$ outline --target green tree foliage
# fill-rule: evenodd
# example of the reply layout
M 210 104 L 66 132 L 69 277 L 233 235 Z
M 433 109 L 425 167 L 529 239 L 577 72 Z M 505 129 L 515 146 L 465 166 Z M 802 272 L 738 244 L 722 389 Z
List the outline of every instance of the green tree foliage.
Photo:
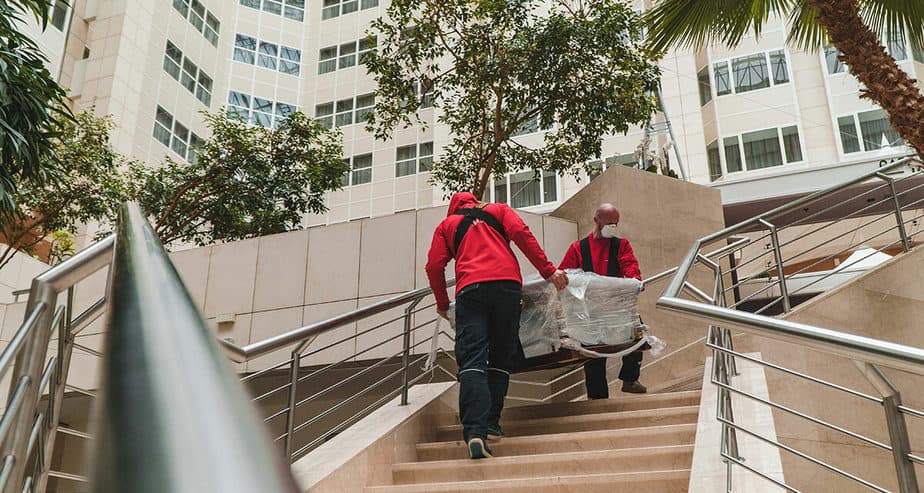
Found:
M 49 4 L 47 0 L 0 0 L 0 212 L 15 212 L 14 197 L 20 182 L 31 180 L 38 183 L 58 177 L 62 167 L 60 161 L 53 159 L 55 146 L 53 138 L 57 135 L 56 122 L 66 118 L 70 114 L 64 109 L 65 95 L 45 66 L 47 60 L 34 41 L 28 38 L 20 29 L 30 15 L 45 28 Z
M 203 116 L 213 135 L 197 149 L 198 156 L 193 163 L 179 162 L 168 157 L 162 167 L 153 168 L 134 162 L 128 171 L 128 196 L 137 201 L 153 220 L 156 232 L 164 244 L 178 241 L 203 245 L 219 241 L 230 241 L 283 232 L 298 228 L 306 214 L 326 212 L 324 198 L 327 191 L 340 188 L 342 177 L 349 167 L 342 159 L 342 139 L 339 132 L 328 130 L 298 111 L 291 115 L 275 130 L 249 125 L 221 114 Z
M 576 165 L 601 154 L 601 137 L 628 130 L 632 125 L 646 123 L 657 107 L 653 92 L 660 76 L 657 66 L 640 46 L 641 26 L 639 16 L 620 0 L 439 0 L 393 0 L 385 17 L 374 22 L 369 34 L 378 36 L 379 49 L 362 60 L 378 84 L 375 110 L 368 118 L 368 127 L 381 139 L 389 138 L 395 129 L 422 122 L 418 111 L 431 104 L 439 107 L 438 120 L 450 128 L 452 139 L 432 168 L 433 180 L 450 192 L 466 190 L 482 195 L 492 175 L 527 169 L 579 173 Z M 527 128 L 547 128 L 542 145 L 529 147 L 512 138 Z
M 54 180 L 39 182 L 29 180 L 21 183 L 12 197 L 15 208 L 0 215 L 0 227 L 5 245 L 0 252 L 0 268 L 8 263 L 18 250 L 33 255 L 43 251 L 45 240 L 55 236 L 61 237 L 64 232 L 76 235 L 79 226 L 110 216 L 116 205 L 127 198 L 125 178 L 119 170 L 127 163 L 112 147 L 108 137 L 113 125 L 110 118 L 97 117 L 89 110 L 59 123 L 60 133 L 52 142 L 54 158 L 68 164 L 67 174 Z M 52 158 L 45 155 L 46 162 Z

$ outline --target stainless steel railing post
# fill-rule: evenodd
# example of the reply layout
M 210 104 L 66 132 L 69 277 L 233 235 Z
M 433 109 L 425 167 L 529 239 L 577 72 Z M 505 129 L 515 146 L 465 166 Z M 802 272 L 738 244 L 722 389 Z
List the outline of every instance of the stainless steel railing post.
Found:
M 299 372 L 301 345 L 291 352 L 290 373 L 290 378 L 288 398 L 288 406 L 286 416 L 286 432 L 284 440 L 284 446 L 287 461 L 291 461 L 294 448 L 294 434 L 297 400 L 297 388 Z
M 902 413 L 899 408 L 902 404 L 900 392 L 878 366 L 868 363 L 853 361 L 856 366 L 883 398 L 883 406 L 885 414 L 899 487 L 900 493 L 919 493 L 914 464 L 908 456 L 912 452 L 907 427 Z
M 899 233 L 904 253 L 910 251 L 910 242 L 906 231 L 902 213 L 900 201 L 896 189 L 895 180 L 891 177 L 880 172 L 877 176 L 888 183 L 890 190 Z
M 790 301 L 786 281 L 785 274 L 783 268 L 783 262 L 777 226 L 762 218 L 759 222 L 770 229 L 771 240 L 777 271 L 778 282 L 780 287 L 783 309 L 783 313 L 788 313 L 791 309 Z
M 404 406 L 408 404 L 409 379 L 409 365 L 411 328 L 412 324 L 411 319 L 413 312 L 417 305 L 421 302 L 423 298 L 419 298 L 410 304 L 405 308 L 404 323 L 402 366 L 402 379 L 401 400 L 400 405 Z

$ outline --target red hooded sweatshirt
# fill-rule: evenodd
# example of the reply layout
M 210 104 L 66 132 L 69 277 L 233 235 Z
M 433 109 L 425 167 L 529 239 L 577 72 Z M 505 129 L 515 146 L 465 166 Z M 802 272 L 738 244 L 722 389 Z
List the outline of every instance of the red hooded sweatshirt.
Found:
M 476 220 L 464 236 L 455 257 L 456 294 L 469 285 L 480 282 L 508 280 L 522 282 L 519 264 L 508 242 L 490 225 Z M 428 255 L 426 271 L 439 310 L 446 310 L 450 302 L 446 292 L 445 267 L 454 256 L 452 252 L 456 230 L 464 216 L 453 214 L 460 209 L 475 207 L 479 202 L 473 194 L 466 192 L 453 194 L 446 217 L 436 228 Z M 503 226 L 508 238 L 514 242 L 544 278 L 549 278 L 556 270 L 527 226 L 515 211 L 505 204 L 492 203 L 484 206 L 483 210 L 497 218 Z

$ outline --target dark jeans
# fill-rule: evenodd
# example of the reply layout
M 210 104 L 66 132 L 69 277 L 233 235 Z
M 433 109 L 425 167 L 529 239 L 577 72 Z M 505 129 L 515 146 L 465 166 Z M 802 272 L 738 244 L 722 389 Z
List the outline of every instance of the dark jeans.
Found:
M 606 371 L 606 366 L 608 358 L 594 358 L 587 361 L 584 365 L 585 383 L 588 399 L 605 399 L 609 397 L 608 381 Z M 636 382 L 640 377 L 640 369 L 643 356 L 643 351 L 636 351 L 623 357 L 623 364 L 619 374 L 619 379 L 625 382 Z
M 460 390 L 459 407 L 465 441 L 473 437 L 486 438 L 488 425 L 498 425 L 509 383 L 509 373 L 522 365 L 525 358 L 519 339 L 519 329 L 521 285 L 514 281 L 490 281 L 467 286 L 456 298 L 456 331 L 455 350 L 459 371 Z

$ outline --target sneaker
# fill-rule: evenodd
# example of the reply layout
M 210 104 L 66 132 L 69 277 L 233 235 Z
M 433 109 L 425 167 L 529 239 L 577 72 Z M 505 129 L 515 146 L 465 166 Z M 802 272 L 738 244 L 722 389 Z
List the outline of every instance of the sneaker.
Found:
M 491 458 L 493 456 L 484 439 L 476 437 L 469 440 L 467 443 L 471 458 L 476 459 Z
M 624 382 L 621 391 L 628 393 L 642 394 L 647 393 L 647 388 L 643 385 L 636 381 L 630 382 Z
M 488 425 L 487 430 L 487 439 L 490 441 L 498 441 L 505 436 L 504 432 L 502 430 L 499 425 Z

